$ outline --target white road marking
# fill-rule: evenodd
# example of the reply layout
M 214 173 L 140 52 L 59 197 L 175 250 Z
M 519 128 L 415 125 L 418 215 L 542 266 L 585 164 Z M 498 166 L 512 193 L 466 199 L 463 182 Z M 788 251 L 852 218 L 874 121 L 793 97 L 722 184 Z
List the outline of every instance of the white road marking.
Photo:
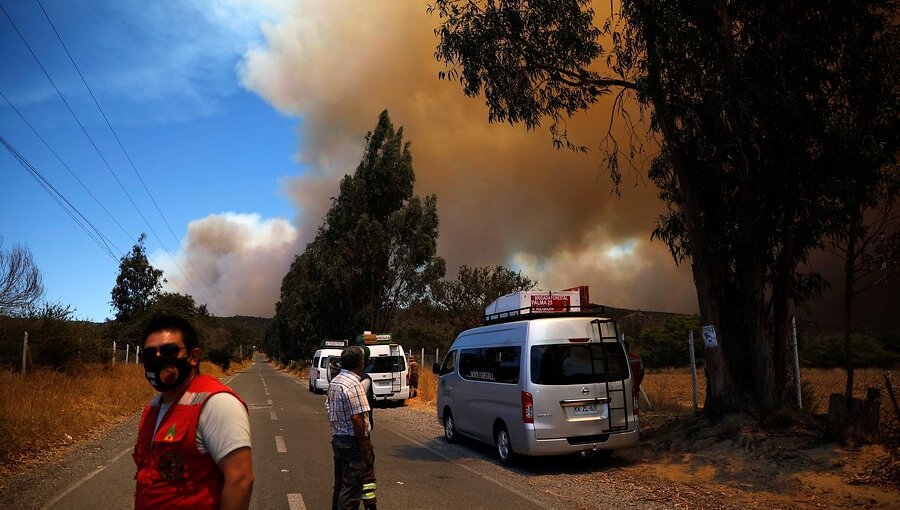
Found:
M 269 391 L 266 387 L 265 391 L 265 395 L 268 396 L 270 395 Z
M 269 406 L 273 405 L 273 402 L 270 398 L 268 401 L 268 405 L 271 405 Z
M 278 453 L 286 453 L 287 451 L 284 441 L 284 440 L 283 436 L 275 436 L 276 448 Z
M 117 455 L 105 465 L 101 466 L 58 495 L 41 508 L 41 510 L 45 510 L 52 506 L 64 497 L 95 476 L 104 470 L 105 468 L 119 460 L 124 455 L 134 450 L 134 446 L 131 446 L 121 452 Z
M 424 444 L 392 428 L 388 428 L 393 432 L 403 438 L 435 454 L 456 464 L 466 470 L 491 482 L 504 489 L 513 492 L 508 485 L 503 482 L 483 473 L 452 458 L 439 451 Z M 541 508 L 548 510 L 554 510 L 554 507 L 551 507 L 538 500 L 532 498 L 525 494 L 516 491 L 515 494 L 531 502 Z
M 287 497 L 290 510 L 307 510 L 305 505 L 301 494 L 287 494 Z
M 270 411 L 270 417 L 271 421 L 277 421 L 277 416 L 275 411 Z

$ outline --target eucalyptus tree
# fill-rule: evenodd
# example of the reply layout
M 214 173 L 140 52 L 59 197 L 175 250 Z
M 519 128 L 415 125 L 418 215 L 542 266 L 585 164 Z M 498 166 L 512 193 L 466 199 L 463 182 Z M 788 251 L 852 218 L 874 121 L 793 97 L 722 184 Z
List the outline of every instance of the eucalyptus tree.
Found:
M 353 338 L 364 330 L 387 332 L 393 326 L 396 311 L 425 296 L 431 284 L 444 275 L 444 262 L 436 253 L 438 222 L 436 198 L 433 194 L 422 199 L 414 194 L 415 176 L 409 142 L 403 141 L 403 128 L 395 129 L 386 110 L 379 115 L 375 129 L 366 135 L 366 144 L 361 161 L 352 175 L 345 175 L 340 182 L 339 190 L 315 237 L 295 260 L 282 282 L 281 297 L 276 309 L 276 321 L 283 348 L 296 344 L 307 354 L 321 338 Z
M 440 76 L 460 83 L 466 96 L 483 96 L 489 110 L 488 121 L 520 123 L 531 130 L 548 121 L 554 145 L 587 151 L 565 128 L 568 117 L 596 106 L 607 95 L 611 96 L 612 118 L 597 129 L 605 136 L 599 146 L 617 190 L 622 178 L 620 163 L 644 148 L 641 142 L 619 142 L 610 127 L 617 117 L 628 121 L 632 100 L 649 113 L 648 139 L 659 145 L 647 172 L 667 206 L 652 235 L 666 243 L 676 262 L 691 264 L 702 324 L 716 337 L 706 352 L 707 391 L 705 408 L 711 415 L 751 406 L 769 410 L 787 403 L 786 342 L 790 303 L 812 298 L 823 287 L 820 277 L 798 272 L 798 267 L 846 217 L 841 205 L 875 193 L 882 166 L 895 164 L 898 145 L 898 81 L 897 0 L 844 0 L 817 2 L 634 0 L 597 4 L 614 11 L 598 21 L 588 0 L 436 0 L 428 9 L 440 18 L 436 58 L 448 67 Z M 848 164 L 863 157 L 865 165 Z

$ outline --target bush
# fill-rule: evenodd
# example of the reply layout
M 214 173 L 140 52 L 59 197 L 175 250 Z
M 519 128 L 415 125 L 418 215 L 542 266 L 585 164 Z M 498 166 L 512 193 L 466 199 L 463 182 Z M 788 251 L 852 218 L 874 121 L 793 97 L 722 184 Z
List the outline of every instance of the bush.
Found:
M 223 371 L 227 371 L 230 366 L 231 360 L 231 355 L 227 350 L 215 349 L 217 350 L 212 350 L 208 353 L 207 358 L 210 362 L 212 362 L 221 367 Z
M 865 334 L 851 334 L 851 347 L 853 359 L 853 366 L 859 368 L 891 368 L 900 363 L 900 347 L 898 347 L 898 336 L 893 333 L 879 336 Z M 804 365 L 827 368 L 845 367 L 845 350 L 843 334 L 838 333 L 829 333 L 810 340 L 809 345 L 805 345 L 801 353 L 801 360 Z
M 645 366 L 649 368 L 684 366 L 689 364 L 689 354 L 687 340 L 690 331 L 694 330 L 694 343 L 695 359 L 704 359 L 705 351 L 702 340 L 699 317 L 698 315 L 672 317 L 660 325 L 646 330 L 641 334 L 639 344 L 635 346 L 635 351 L 641 358 Z

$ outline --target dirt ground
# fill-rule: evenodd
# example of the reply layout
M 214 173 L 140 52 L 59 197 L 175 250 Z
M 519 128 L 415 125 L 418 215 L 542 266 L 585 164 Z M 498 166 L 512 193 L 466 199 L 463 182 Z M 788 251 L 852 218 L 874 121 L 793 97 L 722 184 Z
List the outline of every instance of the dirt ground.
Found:
M 623 462 L 612 464 L 614 473 L 593 473 L 583 477 L 585 482 L 625 481 L 676 508 L 763 508 L 767 509 L 822 508 L 900 508 L 900 448 L 877 445 L 841 446 L 822 440 L 820 431 L 813 427 L 792 426 L 786 429 L 763 429 L 751 418 L 744 416 L 727 417 L 717 424 L 710 424 L 706 419 L 646 412 L 642 417 L 641 445 L 637 448 L 615 453 Z M 410 399 L 408 405 L 424 413 L 435 413 L 433 404 Z

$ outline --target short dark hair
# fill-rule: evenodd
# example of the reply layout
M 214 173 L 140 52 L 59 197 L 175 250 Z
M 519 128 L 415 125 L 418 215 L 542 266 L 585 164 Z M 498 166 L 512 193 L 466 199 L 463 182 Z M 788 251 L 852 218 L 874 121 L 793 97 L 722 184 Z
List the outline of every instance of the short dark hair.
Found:
M 359 368 L 363 364 L 364 352 L 362 348 L 354 345 L 344 348 L 341 354 L 341 368 L 353 371 Z
M 197 332 L 190 322 L 182 317 L 174 315 L 164 314 L 153 317 L 147 324 L 144 330 L 142 338 L 141 347 L 143 347 L 148 337 L 153 334 L 162 331 L 176 331 L 181 333 L 184 344 L 188 352 L 199 347 L 199 342 Z

